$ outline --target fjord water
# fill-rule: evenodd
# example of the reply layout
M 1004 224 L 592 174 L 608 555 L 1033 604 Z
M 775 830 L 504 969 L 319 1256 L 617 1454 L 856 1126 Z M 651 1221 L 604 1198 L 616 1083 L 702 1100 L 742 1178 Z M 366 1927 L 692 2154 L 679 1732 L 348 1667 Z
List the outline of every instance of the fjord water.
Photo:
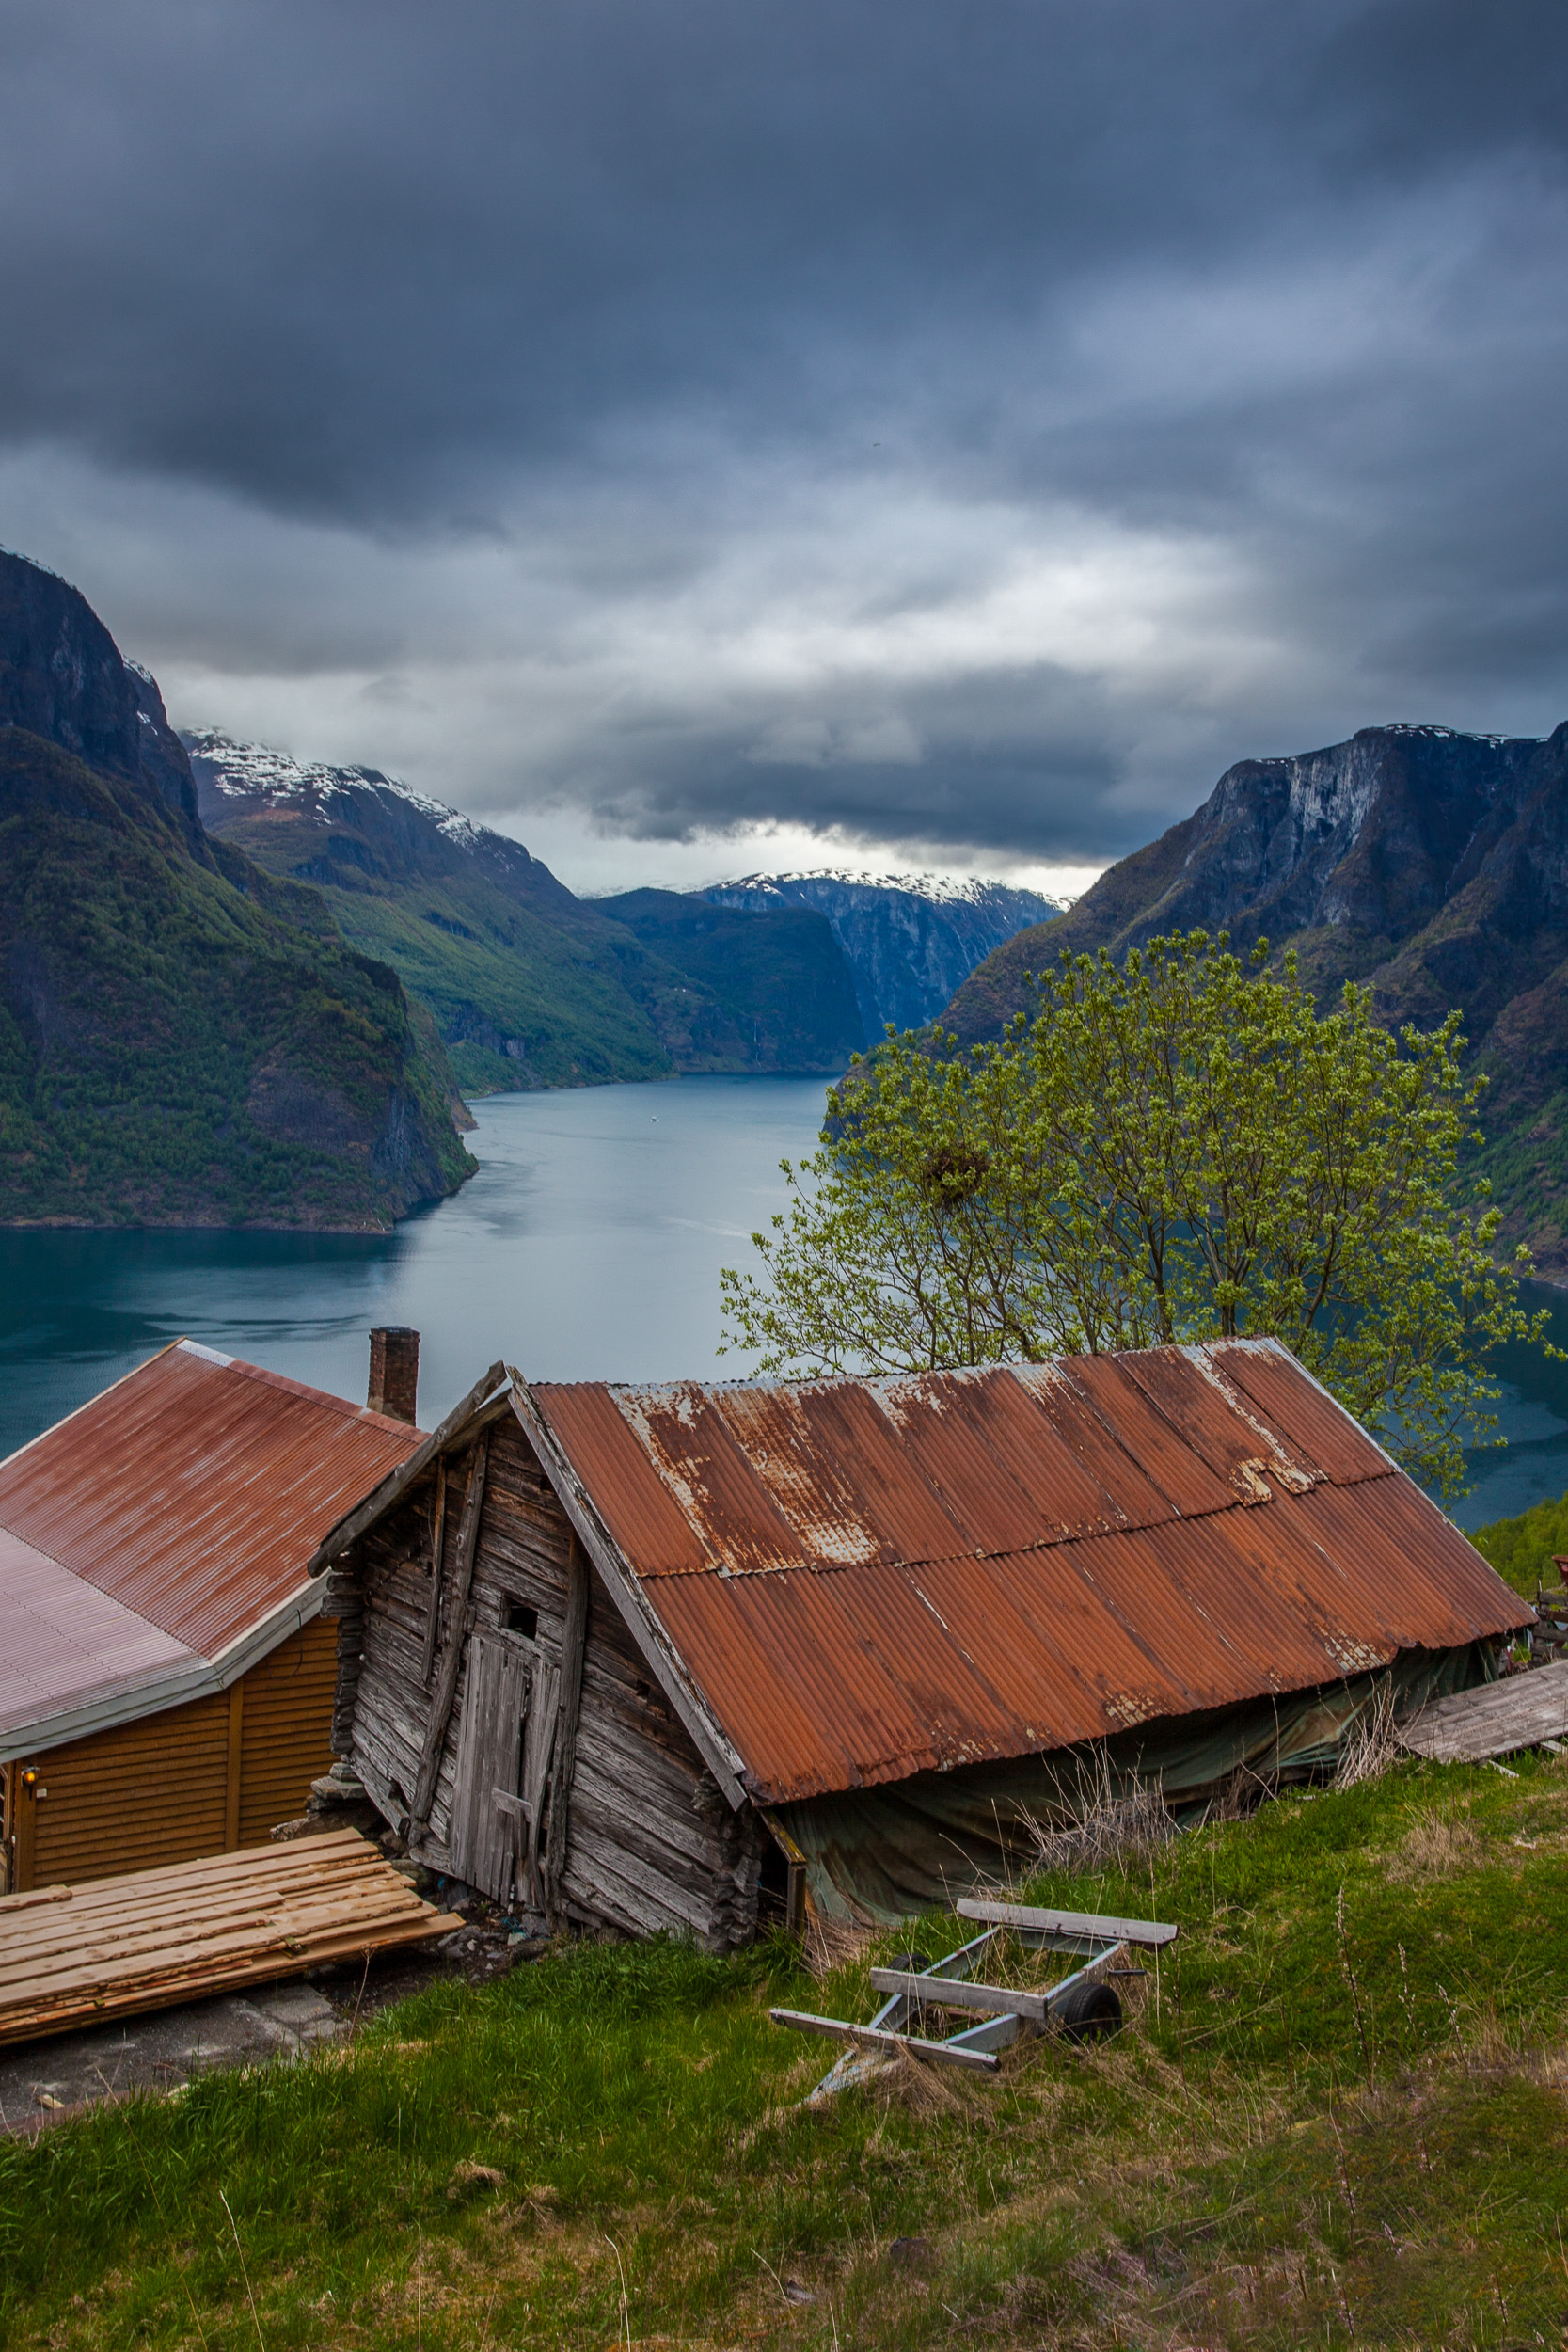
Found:
M 478 1174 L 456 1195 L 382 1235 L 198 1232 L 0 1232 L 0 1456 L 9 1452 L 181 1335 L 362 1402 L 370 1326 L 409 1324 L 422 1332 L 420 1420 L 429 1428 L 498 1358 L 536 1377 L 655 1380 L 742 1375 L 744 1359 L 720 1357 L 719 1268 L 752 1259 L 749 1237 L 784 1200 L 778 1162 L 812 1150 L 824 1107 L 823 1080 L 719 1077 L 492 1097 L 476 1104 Z M 1472 1456 L 1473 1487 L 1453 1515 L 1470 1528 L 1568 1490 L 1568 1366 L 1516 1349 L 1498 1361 L 1506 1448 Z M 1550 1310 L 1554 1342 L 1568 1349 L 1568 1293 L 1532 1285 L 1529 1303 Z
M 428 1428 L 499 1359 L 535 1377 L 652 1379 L 737 1376 L 748 1365 L 720 1359 L 719 1268 L 752 1257 L 750 1236 L 784 1200 L 778 1161 L 812 1151 L 824 1110 L 824 1080 L 715 1077 L 482 1098 L 468 1142 L 481 1169 L 457 1194 L 379 1235 L 198 1231 L 94 1232 L 0 1231 L 0 1456 L 182 1335 L 362 1403 L 372 1325 L 410 1324 L 422 1333 L 419 1418 Z

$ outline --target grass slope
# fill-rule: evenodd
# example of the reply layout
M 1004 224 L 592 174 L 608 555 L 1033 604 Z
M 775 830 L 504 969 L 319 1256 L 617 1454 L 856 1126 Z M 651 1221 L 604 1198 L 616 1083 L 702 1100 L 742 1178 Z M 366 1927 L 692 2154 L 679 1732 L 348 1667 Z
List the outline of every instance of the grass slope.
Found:
M 1471 1534 L 1469 1540 L 1512 1587 L 1532 1602 L 1540 1586 L 1560 1590 L 1562 1577 L 1554 1565 L 1554 1554 L 1568 1555 L 1568 1495 L 1555 1500 L 1546 1500 L 1516 1517 L 1496 1521 Z
M 15 727 L 0 732 L 0 932 L 8 986 L 0 1000 L 0 1220 L 379 1228 L 418 1201 L 452 1190 L 473 1166 L 451 1126 L 451 1073 L 433 1031 L 408 1005 L 393 971 L 345 947 L 313 893 L 262 875 L 232 849 L 213 844 L 211 866 L 197 860 L 176 820 L 146 788 L 92 769 L 43 739 Z
M 1026 2044 L 989 2084 L 914 2071 L 811 2113 L 798 2104 L 832 2053 L 770 2026 L 769 1996 L 866 2016 L 868 1952 L 815 1985 L 778 1944 L 721 1963 L 674 1946 L 567 1950 L 482 1992 L 441 1985 L 375 2021 L 351 2046 L 293 2066 L 211 2076 L 178 2101 L 109 2107 L 28 2145 L 0 2143 L 0 2338 L 8 2348 L 409 2346 L 431 2352 L 648 2344 L 915 2351 L 938 2344 L 1044 2347 L 1559 2344 L 1568 2306 L 1568 2254 L 1561 2233 L 1568 1982 L 1568 1764 L 1522 1758 L 1516 1775 L 1407 1761 L 1380 1783 L 1265 1804 L 1253 1818 L 1191 1832 L 1130 1873 L 1043 1879 L 1032 1891 L 1069 1906 L 1177 1918 L 1182 1940 L 1139 1994 L 1135 2026 L 1103 2049 Z M 952 1921 L 920 1926 L 928 1953 L 960 1939 Z
M 521 846 L 370 770 L 307 768 L 266 750 L 202 733 L 188 737 L 202 818 L 212 834 L 242 849 L 268 871 L 318 888 L 345 938 L 393 967 L 432 1015 L 467 1092 L 667 1077 L 681 1072 L 840 1071 L 863 1041 L 851 973 L 824 916 L 788 904 L 738 913 L 673 893 L 646 891 L 589 904 L 579 900 Z

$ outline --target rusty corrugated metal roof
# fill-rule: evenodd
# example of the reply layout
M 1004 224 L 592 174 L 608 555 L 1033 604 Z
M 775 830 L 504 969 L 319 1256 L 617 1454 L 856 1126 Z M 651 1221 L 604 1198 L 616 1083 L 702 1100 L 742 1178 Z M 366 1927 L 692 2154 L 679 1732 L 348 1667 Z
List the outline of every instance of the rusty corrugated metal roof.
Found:
M 307 1583 L 307 1564 L 319 1539 L 342 1513 L 415 1450 L 420 1432 L 296 1382 L 184 1342 L 170 1347 L 0 1464 L 0 1528 L 198 1657 L 211 1661 Z
M 645 1388 L 535 1384 L 529 1392 L 717 1723 L 740 1755 L 756 1796 L 779 1803 L 962 1764 L 1048 1750 L 1148 1721 L 1321 1685 L 1388 1661 L 1401 1648 L 1446 1649 L 1523 1625 L 1530 1613 L 1440 1513 L 1281 1347 L 1262 1341 L 863 1381 Z

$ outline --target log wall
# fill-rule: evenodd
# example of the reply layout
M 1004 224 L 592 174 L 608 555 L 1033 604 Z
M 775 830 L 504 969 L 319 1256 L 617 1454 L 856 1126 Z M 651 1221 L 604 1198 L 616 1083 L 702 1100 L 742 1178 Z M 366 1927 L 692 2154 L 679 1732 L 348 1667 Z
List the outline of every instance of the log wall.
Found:
M 733 1812 L 651 1674 L 610 1597 L 592 1569 L 575 1768 L 565 1811 L 566 1853 L 559 1883 L 560 1910 L 575 1922 L 633 1935 L 686 1931 L 706 1949 L 727 1949 L 753 1934 L 765 1832 L 749 1807 Z M 327 1606 L 339 1613 L 339 1698 L 333 1736 L 389 1820 L 403 1827 L 417 1782 L 443 1653 L 454 1629 L 444 1619 L 425 1674 L 436 1497 L 434 1476 L 377 1522 L 335 1576 Z M 522 1432 L 509 1414 L 490 1427 L 486 1489 L 463 1639 L 476 1627 L 520 1629 L 536 1639 L 544 1664 L 560 1668 L 572 1540 L 570 1526 Z M 445 1734 L 426 1837 L 411 1850 L 444 1871 L 467 1671 L 465 1664 Z M 452 1563 L 467 1456 L 450 1457 L 442 1566 Z M 561 1837 L 560 1807 L 553 1789 L 548 1837 Z

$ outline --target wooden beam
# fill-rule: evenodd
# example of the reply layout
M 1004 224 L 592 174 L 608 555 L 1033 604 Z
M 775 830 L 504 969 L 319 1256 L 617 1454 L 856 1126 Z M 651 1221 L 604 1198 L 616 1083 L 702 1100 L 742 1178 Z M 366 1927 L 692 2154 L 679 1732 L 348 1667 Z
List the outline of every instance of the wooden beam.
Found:
M 995 1986 L 981 1982 L 875 1967 L 869 1974 L 873 1990 L 901 1995 L 921 2006 L 941 2006 L 978 2010 L 992 2015 L 1015 2015 L 1043 2026 L 1048 2021 L 1051 2004 L 1047 1994 Z
M 479 1534 L 487 1467 L 488 1436 L 481 1434 L 471 1452 L 464 1505 L 458 1532 L 448 1636 L 437 1685 L 426 1727 L 420 1770 L 410 1806 L 411 1836 L 424 1836 L 438 1777 L 441 1755 L 453 1706 L 467 1637 L 467 1610 Z
M 567 1597 L 562 1645 L 559 1716 L 550 1793 L 548 1833 L 544 1876 L 546 1916 L 552 1928 L 558 1926 L 559 1892 L 566 1866 L 570 1834 L 571 1794 L 575 1774 L 592 1573 L 586 1554 L 575 1532 L 569 1536 Z
M 994 2055 L 832 2018 L 774 2008 L 769 2012 L 772 2023 L 893 2054 L 902 2052 L 921 2058 L 937 2059 L 974 2071 L 995 2073 L 1000 2062 Z
M 224 1848 L 227 1852 L 238 1849 L 242 1783 L 244 1680 L 242 1677 L 230 1686 L 229 1694 Z
M 0 1899 L 0 2045 L 203 1996 L 240 1985 L 268 1982 L 388 1945 L 423 1942 L 462 1923 L 427 1908 L 372 1848 L 350 1832 L 84 1884 L 73 1890 Z
M 12 1767 L 12 1788 L 15 1800 L 15 1847 L 16 1876 L 14 1893 L 33 1890 L 36 1883 L 36 1809 L 38 1801 L 24 1781 L 24 1767 L 19 1762 Z M 41 1768 L 39 1785 L 46 1786 Z
M 1396 1733 L 1402 1745 L 1434 1761 L 1489 1761 L 1523 1748 L 1568 1739 L 1568 1661 L 1560 1661 L 1430 1702 Z
M 433 1668 L 438 1628 L 443 1574 L 447 1485 L 447 1464 L 444 1457 L 437 1463 L 433 1515 L 432 1546 L 432 1582 L 424 1638 L 420 1676 L 421 1686 L 428 1684 Z
M 981 1923 L 1107 1943 L 1126 1943 L 1148 1947 L 1161 1947 L 1176 1940 L 1180 1931 L 1176 1925 L 1057 1911 L 967 1898 L 959 1899 L 955 1907 L 959 1917 Z
M 432 1463 L 465 1438 L 495 1389 L 508 1377 L 505 1365 L 497 1363 L 408 1458 L 325 1535 L 308 1565 L 308 1574 L 320 1575 L 425 1474 Z M 494 1406 L 497 1414 L 505 1406 L 503 1398 Z

